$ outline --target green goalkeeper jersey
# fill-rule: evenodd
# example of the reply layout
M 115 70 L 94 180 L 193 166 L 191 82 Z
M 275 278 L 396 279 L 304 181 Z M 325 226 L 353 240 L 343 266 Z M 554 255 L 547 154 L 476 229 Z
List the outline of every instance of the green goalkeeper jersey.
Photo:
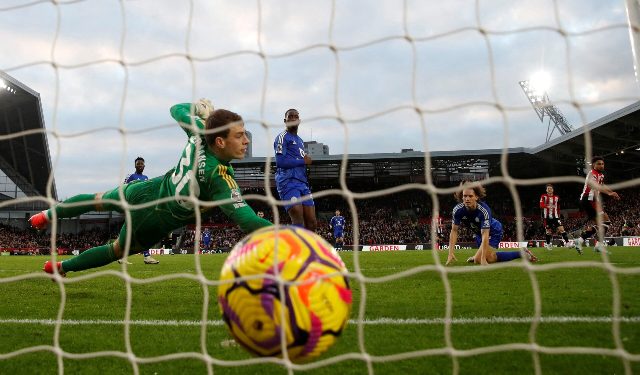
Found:
M 171 116 L 181 125 L 188 137 L 188 141 L 176 166 L 162 177 L 158 199 L 173 197 L 175 199 L 157 204 L 156 210 L 167 212 L 163 217 L 164 222 L 176 227 L 195 222 L 195 198 L 201 202 L 215 202 L 227 200 L 227 202 L 217 206 L 245 232 L 249 232 L 262 227 L 272 225 L 272 223 L 257 216 L 253 209 L 247 205 L 241 195 L 240 189 L 234 178 L 234 171 L 229 162 L 221 161 L 210 151 L 205 142 L 203 133 L 195 131 L 194 126 L 201 130 L 205 129 L 204 122 L 199 117 L 191 114 L 191 103 L 175 104 L 170 110 Z M 212 207 L 200 206 L 201 213 L 205 218 Z

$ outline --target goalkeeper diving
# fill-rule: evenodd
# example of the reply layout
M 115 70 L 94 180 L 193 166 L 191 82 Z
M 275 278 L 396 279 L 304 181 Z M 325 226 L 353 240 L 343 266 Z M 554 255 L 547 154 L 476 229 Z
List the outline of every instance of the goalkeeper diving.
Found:
M 241 115 L 224 109 L 215 109 L 208 99 L 201 99 L 194 104 L 188 103 L 174 105 L 170 110 L 171 115 L 187 134 L 188 140 L 176 165 L 163 176 L 127 184 L 102 193 L 77 195 L 33 216 L 28 220 L 35 229 L 44 229 L 53 218 L 65 218 L 74 217 L 90 211 L 124 211 L 121 206 L 120 188 L 127 204 L 136 206 L 130 209 L 130 254 L 140 253 L 162 240 L 168 232 L 196 222 L 196 209 L 200 210 L 203 220 L 213 213 L 213 207 L 196 206 L 196 201 L 204 203 L 225 200 L 229 201 L 218 207 L 246 233 L 273 224 L 269 221 L 259 217 L 241 196 L 240 189 L 234 178 L 234 171 L 230 163 L 232 159 L 244 159 L 249 142 Z M 63 277 L 67 272 L 84 270 L 106 265 L 124 256 L 128 229 L 125 221 L 115 242 L 89 249 L 74 258 L 54 263 L 47 261 L 42 269 L 48 273 L 54 273 L 54 267 Z M 68 206 L 68 203 L 91 202 L 87 204 Z M 139 206 L 159 200 L 151 205 Z

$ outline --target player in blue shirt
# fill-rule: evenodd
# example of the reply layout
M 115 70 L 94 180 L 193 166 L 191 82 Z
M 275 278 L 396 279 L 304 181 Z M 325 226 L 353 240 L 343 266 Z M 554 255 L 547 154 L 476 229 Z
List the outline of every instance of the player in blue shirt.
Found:
M 130 183 L 134 181 L 144 181 L 149 180 L 147 176 L 143 174 L 145 167 L 145 159 L 139 156 L 134 160 L 135 169 L 135 173 L 131 174 L 125 179 L 124 183 Z M 143 252 L 144 260 L 144 264 L 159 264 L 159 261 L 153 258 L 150 253 L 148 249 Z M 127 262 L 127 264 L 132 264 L 123 258 L 117 261 L 120 263 Z
M 331 218 L 329 226 L 333 231 L 333 235 L 335 240 L 335 244 L 334 246 L 336 250 L 342 250 L 344 239 L 343 232 L 345 224 L 345 218 L 340 215 L 340 210 L 336 210 L 335 215 Z
M 211 232 L 209 228 L 205 228 L 202 233 L 201 239 L 202 243 L 201 247 L 205 250 L 211 250 L 212 236 Z
M 274 142 L 274 149 L 277 169 L 275 175 L 276 186 L 281 200 L 289 202 L 284 206 L 291 219 L 293 225 L 306 228 L 311 231 L 316 231 L 316 219 L 314 203 L 309 186 L 306 173 L 306 166 L 312 164 L 312 159 L 305 153 L 303 140 L 297 134 L 300 121 L 299 114 L 296 109 L 286 110 L 284 122 L 287 128 L 277 136 Z M 307 198 L 300 202 L 303 197 Z
M 486 195 L 486 190 L 481 186 L 477 185 L 472 187 L 468 187 L 454 194 L 459 203 L 454 207 L 453 212 L 452 227 L 449 242 L 449 251 L 446 266 L 456 260 L 454 253 L 455 246 L 457 242 L 458 230 L 461 225 L 471 229 L 475 236 L 476 243 L 479 248 L 475 255 L 466 261 L 486 265 L 490 263 L 510 261 L 519 258 L 524 254 L 530 262 L 536 262 L 537 258 L 526 248 L 521 248 L 522 252 L 518 251 L 510 251 L 496 252 L 503 235 L 502 225 L 499 221 L 492 217 L 491 209 L 482 200 Z
M 145 181 L 149 179 L 146 175 L 142 174 L 144 170 L 145 166 L 145 160 L 141 157 L 137 157 L 134 162 L 135 168 L 135 173 L 131 174 L 125 179 L 124 183 L 129 183 L 136 180 Z

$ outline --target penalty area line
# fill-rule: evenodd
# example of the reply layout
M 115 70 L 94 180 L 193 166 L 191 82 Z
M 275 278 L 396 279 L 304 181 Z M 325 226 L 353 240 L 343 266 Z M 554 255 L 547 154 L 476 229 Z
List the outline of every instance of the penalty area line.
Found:
M 66 319 L 59 321 L 52 319 L 0 319 L 0 324 L 47 325 L 53 326 L 58 324 L 63 325 L 106 325 L 125 326 L 125 320 L 78 320 Z M 640 316 L 614 318 L 610 316 L 551 316 L 540 318 L 539 323 L 611 323 L 615 320 L 624 323 L 640 323 Z M 452 318 L 449 323 L 455 325 L 478 324 L 530 324 L 534 321 L 532 317 L 477 317 L 475 318 Z M 411 318 L 406 319 L 388 318 L 379 318 L 375 319 L 366 319 L 361 322 L 365 325 L 440 325 L 446 323 L 446 319 L 442 318 L 425 319 Z M 133 326 L 202 326 L 202 321 L 184 320 L 132 320 L 127 323 Z M 225 324 L 223 320 L 208 320 L 205 325 L 214 326 L 221 326 Z M 359 322 L 351 318 L 349 324 L 353 325 Z

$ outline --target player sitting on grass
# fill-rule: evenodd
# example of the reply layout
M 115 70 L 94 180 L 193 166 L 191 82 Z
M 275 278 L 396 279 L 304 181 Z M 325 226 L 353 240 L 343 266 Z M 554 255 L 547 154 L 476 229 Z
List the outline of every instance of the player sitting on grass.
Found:
M 519 251 L 511 251 L 497 252 L 503 233 L 502 224 L 492 216 L 491 210 L 485 202 L 481 201 L 486 195 L 485 189 L 479 185 L 464 188 L 453 194 L 459 203 L 454 207 L 452 217 L 452 227 L 449 240 L 449 251 L 446 266 L 457 260 L 454 254 L 454 249 L 457 242 L 458 234 L 458 230 L 461 225 L 470 228 L 475 235 L 476 243 L 479 248 L 475 255 L 466 261 L 473 263 L 486 265 L 490 263 L 510 261 L 521 257 L 522 254 L 526 255 L 526 259 L 531 262 L 537 262 L 538 259 L 526 248 L 521 248 L 522 253 Z
M 163 239 L 170 231 L 196 222 L 196 210 L 200 210 L 205 218 L 209 208 L 195 205 L 194 198 L 204 203 L 232 199 L 219 206 L 225 214 L 238 224 L 243 231 L 248 232 L 273 224 L 267 220 L 259 218 L 241 196 L 230 161 L 244 158 L 249 143 L 242 118 L 236 113 L 222 109 L 214 110 L 209 100 L 201 99 L 193 105 L 196 117 L 192 115 L 192 105 L 188 103 L 173 106 L 170 111 L 173 118 L 178 121 L 189 138 L 176 166 L 164 175 L 145 181 L 133 182 L 103 193 L 77 195 L 28 219 L 35 229 L 44 229 L 53 218 L 63 218 L 74 217 L 89 211 L 114 211 L 123 212 L 120 202 L 120 187 L 127 204 L 137 206 L 154 201 L 166 199 L 149 206 L 130 209 L 131 220 L 130 224 L 131 232 L 130 253 L 139 253 Z M 48 273 L 53 273 L 55 268 L 61 274 L 103 266 L 123 257 L 127 238 L 127 223 L 122 226 L 117 240 L 112 243 L 92 248 L 71 259 L 55 263 L 47 261 L 42 269 Z M 83 205 L 68 206 L 69 203 L 92 202 Z M 211 132 L 204 135 L 204 129 Z

